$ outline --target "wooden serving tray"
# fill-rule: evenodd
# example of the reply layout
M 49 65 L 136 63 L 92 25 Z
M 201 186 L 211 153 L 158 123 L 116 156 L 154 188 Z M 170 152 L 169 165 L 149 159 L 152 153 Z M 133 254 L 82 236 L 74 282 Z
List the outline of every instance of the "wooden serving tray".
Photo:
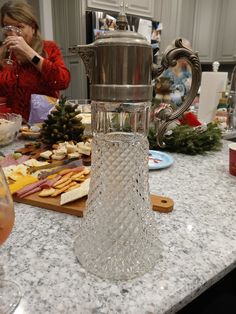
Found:
M 78 200 L 64 205 L 60 205 L 60 196 L 54 197 L 42 197 L 38 196 L 39 191 L 35 193 L 27 196 L 23 198 L 20 198 L 14 195 L 13 194 L 13 199 L 15 202 L 22 203 L 43 208 L 56 211 L 73 215 L 80 217 L 84 217 L 86 209 L 86 203 L 87 197 L 84 197 Z M 167 197 L 154 195 L 150 195 L 153 210 L 167 213 L 173 210 L 174 203 L 173 200 Z M 31 143 L 24 145 L 26 146 L 15 151 L 24 154 L 30 155 L 31 159 L 32 158 L 38 159 L 41 152 L 42 152 L 46 149 L 45 146 L 38 143 Z M 83 159 L 83 164 L 87 165 L 85 162 L 91 163 Z
M 15 202 L 22 203 L 43 208 L 56 211 L 73 215 L 80 217 L 84 217 L 86 209 L 86 203 L 87 197 L 84 197 L 78 200 L 64 205 L 60 205 L 60 196 L 54 198 L 52 197 L 42 197 L 38 196 L 38 192 L 30 195 L 23 198 L 20 198 L 16 196 L 13 196 L 13 199 Z M 173 210 L 174 202 L 170 198 L 154 195 L 150 195 L 153 210 L 161 212 L 169 212 Z
M 64 205 L 60 205 L 60 196 L 56 197 L 42 197 L 38 196 L 39 191 L 35 193 L 30 195 L 23 198 L 19 198 L 19 197 L 13 195 L 13 199 L 15 202 L 22 203 L 47 209 L 56 211 L 73 215 L 80 217 L 83 217 L 86 207 L 86 203 L 87 197 L 84 197 L 78 200 Z

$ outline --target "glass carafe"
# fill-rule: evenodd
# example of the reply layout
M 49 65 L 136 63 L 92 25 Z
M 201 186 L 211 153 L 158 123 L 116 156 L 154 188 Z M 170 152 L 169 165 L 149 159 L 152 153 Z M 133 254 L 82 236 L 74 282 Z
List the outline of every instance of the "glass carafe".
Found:
M 199 58 L 196 54 L 182 45 L 182 39 L 176 40 L 174 49 L 167 49 L 162 58 L 160 66 L 153 64 L 151 45 L 144 36 L 127 30 L 127 20 L 125 14 L 121 12 L 117 19 L 117 30 L 104 33 L 97 37 L 93 44 L 70 47 L 70 52 L 78 54 L 83 60 L 90 83 L 90 94 L 92 110 L 92 127 L 93 133 L 91 179 L 87 205 L 87 213 L 81 224 L 74 246 L 76 255 L 82 266 L 90 272 L 100 277 L 118 280 L 128 279 L 141 275 L 153 268 L 161 252 L 161 246 L 158 240 L 158 230 L 154 212 L 152 211 L 149 196 L 148 171 L 148 142 L 147 137 L 150 106 L 153 94 L 152 78 L 157 77 L 170 66 L 175 66 L 178 58 L 186 58 L 190 64 L 192 71 L 192 83 L 189 93 L 181 106 L 176 111 L 172 112 L 163 109 L 157 117 L 157 142 L 162 146 L 162 139 L 168 125 L 182 114 L 191 104 L 199 88 L 201 71 Z
M 148 144 L 147 137 L 150 102 L 130 103 L 97 102 L 92 101 L 92 116 L 94 135 L 92 146 L 92 162 L 90 191 L 87 203 L 87 214 L 75 241 L 75 252 L 81 264 L 90 272 L 103 278 L 120 279 L 128 279 L 142 274 L 153 268 L 160 253 L 160 245 L 156 221 L 150 203 L 148 177 Z

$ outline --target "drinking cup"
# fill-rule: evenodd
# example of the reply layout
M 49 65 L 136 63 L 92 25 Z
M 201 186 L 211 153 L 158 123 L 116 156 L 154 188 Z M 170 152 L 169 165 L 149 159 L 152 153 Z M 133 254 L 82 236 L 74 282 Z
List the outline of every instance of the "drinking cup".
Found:
M 229 171 L 231 175 L 236 176 L 236 143 L 230 143 L 229 146 Z

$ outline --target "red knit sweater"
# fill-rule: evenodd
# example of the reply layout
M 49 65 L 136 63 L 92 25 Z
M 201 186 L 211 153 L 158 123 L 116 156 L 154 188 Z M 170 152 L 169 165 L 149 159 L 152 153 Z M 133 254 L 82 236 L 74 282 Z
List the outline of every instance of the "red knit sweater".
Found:
M 70 81 L 70 73 L 65 65 L 59 48 L 54 41 L 44 41 L 44 49 L 47 55 L 43 62 L 42 68 L 42 72 L 39 72 L 31 63 L 21 64 L 15 62 L 13 66 L 9 67 L 0 68 L 0 96 L 5 96 L 7 99 L 7 106 L 10 107 L 12 112 L 21 114 L 24 119 L 28 121 L 30 110 L 30 104 L 31 94 L 40 94 L 55 97 L 59 97 L 59 91 L 67 88 Z

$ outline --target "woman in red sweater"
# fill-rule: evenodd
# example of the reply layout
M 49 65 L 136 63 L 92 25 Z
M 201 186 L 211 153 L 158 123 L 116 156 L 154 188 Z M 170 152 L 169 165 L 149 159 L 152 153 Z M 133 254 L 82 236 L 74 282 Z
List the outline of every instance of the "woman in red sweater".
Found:
M 1 7 L 1 23 L 2 27 L 7 26 L 14 26 L 20 29 L 20 36 L 10 32 L 3 42 L 0 51 L 0 97 L 6 97 L 7 106 L 11 108 L 11 111 L 22 115 L 25 120 L 28 121 L 30 110 L 30 104 L 31 94 L 40 94 L 59 98 L 59 91 L 67 88 L 70 81 L 70 73 L 65 65 L 59 48 L 55 42 L 43 40 L 40 35 L 38 23 L 35 15 L 31 6 L 25 2 L 15 1 L 8 1 Z M 9 66 L 5 66 L 3 61 L 10 50 L 12 54 L 13 65 Z

